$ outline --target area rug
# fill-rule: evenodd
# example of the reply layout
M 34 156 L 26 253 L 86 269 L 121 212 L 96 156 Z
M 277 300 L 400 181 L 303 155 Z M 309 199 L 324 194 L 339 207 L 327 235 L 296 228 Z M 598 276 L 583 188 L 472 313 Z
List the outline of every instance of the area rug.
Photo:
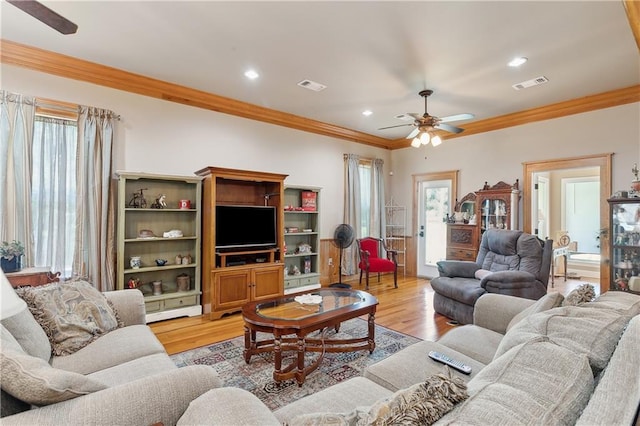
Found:
M 371 355 L 367 350 L 343 353 L 327 353 L 318 368 L 307 377 L 303 386 L 299 387 L 293 379 L 277 383 L 272 379 L 273 367 L 273 353 L 254 354 L 249 365 L 243 359 L 244 337 L 239 337 L 204 347 L 176 354 L 171 357 L 175 364 L 179 367 L 190 365 L 209 365 L 219 374 L 225 386 L 239 387 L 252 392 L 272 410 L 277 409 L 307 395 L 315 393 L 334 384 L 360 375 L 366 367 L 379 361 L 404 348 L 421 340 L 384 327 L 376 325 L 375 334 L 376 348 Z M 357 318 L 342 323 L 339 332 L 331 337 L 332 331 L 326 337 L 339 338 L 364 337 L 367 332 L 367 321 Z M 318 353 L 309 353 L 310 360 L 316 358 Z M 258 339 L 264 339 L 269 336 L 258 333 Z M 294 355 L 287 353 L 287 358 Z

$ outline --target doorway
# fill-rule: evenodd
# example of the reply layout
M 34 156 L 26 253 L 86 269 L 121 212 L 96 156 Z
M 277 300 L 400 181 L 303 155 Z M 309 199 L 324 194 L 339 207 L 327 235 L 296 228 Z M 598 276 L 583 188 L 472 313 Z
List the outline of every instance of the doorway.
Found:
M 457 172 L 449 172 L 437 173 L 414 176 L 415 197 L 413 202 L 414 218 L 414 229 L 416 229 L 416 273 L 417 277 L 431 278 L 438 275 L 436 262 L 446 259 L 446 238 L 447 230 L 445 220 L 446 215 L 451 213 L 454 202 L 456 190 Z
M 581 248 L 596 246 L 596 256 L 590 256 L 590 262 L 596 266 L 596 273 L 599 277 L 601 291 L 607 291 L 609 287 L 609 251 L 608 236 L 600 233 L 601 229 L 609 229 L 609 219 L 607 198 L 611 191 L 611 153 L 591 156 L 523 163 L 524 171 L 523 228 L 525 232 L 536 234 L 541 238 L 548 237 L 558 241 L 558 236 L 553 234 L 558 230 L 566 231 L 572 241 L 574 237 L 565 228 L 572 225 L 574 236 L 582 240 L 582 245 L 579 240 L 572 246 L 579 255 Z M 575 174 L 597 176 L 597 178 L 588 179 L 576 178 Z M 544 188 L 542 194 L 536 190 L 536 183 L 539 188 Z M 586 230 L 585 226 L 592 226 L 592 230 Z M 541 180 L 547 184 L 540 185 Z M 585 202 L 590 207 L 584 207 Z M 554 183 L 554 176 L 558 177 Z

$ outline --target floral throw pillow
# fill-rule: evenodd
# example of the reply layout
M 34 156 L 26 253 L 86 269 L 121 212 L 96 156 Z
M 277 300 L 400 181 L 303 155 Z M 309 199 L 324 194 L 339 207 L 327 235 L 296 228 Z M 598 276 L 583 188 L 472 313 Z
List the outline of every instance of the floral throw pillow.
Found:
M 52 347 L 52 354 L 58 356 L 69 355 L 84 347 L 102 335 L 123 326 L 115 309 L 102 293 L 86 281 L 79 280 L 34 287 L 23 287 L 16 290 L 19 295 L 25 300 L 32 314 L 46 333 Z

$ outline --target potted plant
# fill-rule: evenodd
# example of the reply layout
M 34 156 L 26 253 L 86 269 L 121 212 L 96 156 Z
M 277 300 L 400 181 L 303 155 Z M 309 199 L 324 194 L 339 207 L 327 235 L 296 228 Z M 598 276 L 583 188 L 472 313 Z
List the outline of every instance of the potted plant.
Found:
M 0 265 L 2 270 L 6 273 L 19 271 L 22 266 L 22 257 L 24 254 L 24 247 L 21 242 L 14 240 L 10 242 L 3 241 L 0 247 Z

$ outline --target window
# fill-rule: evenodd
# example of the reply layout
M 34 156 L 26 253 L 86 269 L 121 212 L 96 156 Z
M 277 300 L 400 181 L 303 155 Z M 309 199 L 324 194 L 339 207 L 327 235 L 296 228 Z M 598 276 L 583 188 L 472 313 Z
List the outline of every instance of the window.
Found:
M 33 160 L 31 197 L 34 250 L 34 265 L 39 266 L 49 266 L 55 271 L 61 271 L 64 277 L 71 276 L 75 238 L 76 208 L 76 168 L 77 122 L 73 120 L 47 117 L 36 115 L 34 126 L 34 136 L 32 148 L 32 160 Z
M 360 206 L 361 210 L 360 221 L 360 235 L 365 236 L 371 235 L 371 195 L 372 173 L 372 163 L 368 160 L 361 160 L 358 167 L 360 183 Z

